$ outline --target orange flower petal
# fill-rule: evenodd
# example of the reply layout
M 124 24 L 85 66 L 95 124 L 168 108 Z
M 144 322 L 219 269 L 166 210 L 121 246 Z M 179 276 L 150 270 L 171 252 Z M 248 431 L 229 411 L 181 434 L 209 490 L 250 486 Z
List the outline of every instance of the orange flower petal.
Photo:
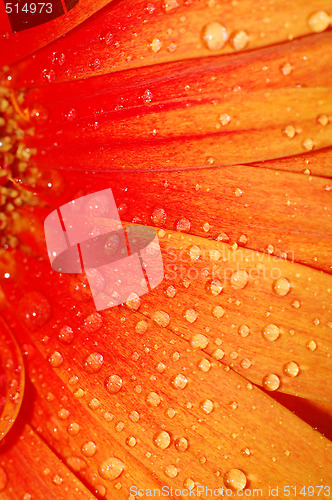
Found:
M 58 183 L 65 187 L 58 197 L 56 184 L 49 202 L 57 206 L 85 193 L 97 191 L 107 186 L 112 188 L 117 204 L 120 208 L 122 220 L 156 226 L 174 230 L 181 219 L 188 219 L 190 224 L 188 232 L 193 235 L 222 240 L 232 245 L 236 243 L 247 248 L 265 252 L 329 272 L 331 268 L 330 250 L 332 238 L 330 207 L 331 186 L 328 179 L 250 166 L 241 165 L 180 172 L 156 172 L 152 174 L 144 172 L 128 174 L 114 173 L 89 173 L 58 171 Z M 32 215 L 29 211 L 27 223 L 27 229 Z M 316 161 L 312 155 L 308 161 Z
M 0 442 L 12 426 L 17 416 L 21 406 L 24 392 L 24 380 L 25 376 L 23 360 L 20 349 L 10 331 L 6 328 L 2 328 L 0 332 L 1 355 L 0 358 Z
M 91 500 L 95 497 L 51 450 L 34 430 L 20 418 L 15 425 L 16 433 L 20 432 L 17 440 L 17 434 L 12 433 L 1 446 L 0 464 L 0 487 L 1 497 L 5 500 L 15 500 L 19 498 L 72 498 Z
M 135 67 L 140 67 L 149 65 L 258 48 L 290 40 L 327 29 L 329 25 L 331 9 L 329 0 L 317 0 L 314 6 L 310 0 L 279 0 L 267 5 L 266 0 L 257 0 L 253 9 L 252 0 L 244 0 L 231 4 L 220 4 L 214 0 L 208 2 L 179 0 L 164 0 L 155 4 L 137 0 L 133 1 L 111 3 L 84 23 L 84 36 L 80 30 L 74 30 L 38 52 L 38 58 L 28 58 L 20 64 L 15 72 L 21 82 L 23 81 L 17 73 L 24 71 L 23 78 L 28 76 L 34 80 L 34 85 L 38 85 L 42 82 L 41 76 L 52 69 L 54 81 L 59 81 L 93 76 Z M 284 61 L 286 74 L 293 69 L 288 57 Z M 52 65 L 53 54 L 61 55 L 61 66 L 57 61 Z M 314 65 L 319 64 L 319 58 Z
M 49 298 L 53 314 L 46 318 L 44 309 L 39 309 L 34 319 L 42 326 L 36 329 L 27 318 L 28 309 L 35 309 L 35 299 L 25 300 L 21 289 L 22 276 L 16 280 L 16 286 L 8 295 L 13 304 L 22 297 L 18 309 L 18 323 L 11 314 L 10 321 L 21 342 L 29 337 L 31 343 L 49 364 L 47 369 L 36 352 L 30 359 L 32 374 L 37 370 L 32 380 L 39 393 L 38 405 L 53 415 L 46 425 L 41 419 L 40 425 L 44 438 L 70 466 L 77 469 L 80 460 L 69 460 L 70 455 L 86 462 L 88 470 L 97 468 L 99 477 L 94 482 L 107 488 L 107 497 L 127 498 L 130 486 L 153 488 L 157 484 L 175 488 L 189 488 L 200 483 L 215 488 L 262 488 L 267 496 L 268 486 L 301 485 L 308 474 L 314 485 L 329 482 L 330 443 L 307 425 L 231 370 L 223 368 L 215 356 L 203 353 L 163 326 L 162 315 L 152 320 L 129 308 L 113 309 L 96 314 L 82 283 L 74 277 L 60 277 L 60 282 L 54 281 L 53 273 L 48 273 L 41 262 L 23 259 L 16 253 L 16 262 L 32 274 L 38 267 L 41 277 L 33 282 L 38 294 L 45 294 L 53 281 L 53 296 Z M 89 473 L 83 468 L 77 472 L 88 481 Z M 77 428 L 83 419 L 84 434 Z M 60 384 L 67 386 L 61 391 L 56 391 Z M 310 441 L 310 449 L 302 445 Z M 150 471 L 156 480 L 151 483 Z M 51 366 L 55 373 L 48 375 Z M 71 439 L 77 430 L 76 439 Z

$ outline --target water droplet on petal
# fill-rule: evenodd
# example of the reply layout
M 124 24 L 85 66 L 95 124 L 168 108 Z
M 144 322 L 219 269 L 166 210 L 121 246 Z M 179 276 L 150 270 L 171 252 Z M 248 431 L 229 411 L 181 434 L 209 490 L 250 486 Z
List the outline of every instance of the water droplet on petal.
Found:
M 62 327 L 58 334 L 58 340 L 66 344 L 70 344 L 72 342 L 74 335 L 72 328 L 66 325 Z
M 103 355 L 99 353 L 95 352 L 94 352 L 90 354 L 89 354 L 85 360 L 83 367 L 88 373 L 97 373 L 101 368 L 103 364 Z
M 186 451 L 188 449 L 189 443 L 187 439 L 183 437 L 180 437 L 175 440 L 174 444 L 177 451 L 182 452 Z
M 204 413 L 209 414 L 213 411 L 214 407 L 214 405 L 212 401 L 208 399 L 204 400 L 206 401 L 201 402 L 200 406 Z
M 166 476 L 173 478 L 177 476 L 178 474 L 178 470 L 176 466 L 174 465 L 167 465 L 164 470 Z
M 82 446 L 81 450 L 83 455 L 87 457 L 91 457 L 94 456 L 97 450 L 97 448 L 96 444 L 92 441 L 88 441 Z
M 247 481 L 247 479 L 245 473 L 238 469 L 229 469 L 225 474 L 223 478 L 223 479 L 225 486 L 230 488 L 234 491 L 242 490 L 246 487 Z
M 151 217 L 151 219 L 154 225 L 158 227 L 162 227 L 166 223 L 167 217 L 167 215 L 165 209 L 157 206 L 157 207 L 154 208 Z
M 190 230 L 191 226 L 190 221 L 186 218 L 181 218 L 176 224 L 176 230 L 182 232 L 188 233 Z
M 208 281 L 205 286 L 206 290 L 212 294 L 212 295 L 216 296 L 220 294 L 222 292 L 223 288 L 221 281 L 217 279 L 213 279 Z
M 194 323 L 196 320 L 198 316 L 197 312 L 193 309 L 191 308 L 186 310 L 184 315 L 186 320 L 190 323 Z
M 41 293 L 36 291 L 32 291 L 25 294 L 21 300 L 18 307 L 18 314 L 21 319 L 26 326 L 31 330 L 35 330 L 41 328 L 49 319 L 51 315 L 51 306 L 47 298 Z
M 56 368 L 60 367 L 63 362 L 63 358 L 61 354 L 57 351 L 55 351 L 49 356 L 48 360 L 51 366 L 55 368 Z
M 150 392 L 147 396 L 146 401 L 150 406 L 155 407 L 159 406 L 161 400 L 160 396 L 156 393 L 154 392 Z
M 231 46 L 237 51 L 242 50 L 247 46 L 249 41 L 249 37 L 247 32 L 243 30 L 239 30 L 231 34 L 230 41 Z
M 290 363 L 286 363 L 283 368 L 283 371 L 287 376 L 292 377 L 296 377 L 299 373 L 299 366 L 294 362 L 288 362 Z
M 217 22 L 213 22 L 208 24 L 203 28 L 202 33 L 202 37 L 205 44 L 208 49 L 213 51 L 218 50 L 224 47 L 227 41 L 229 36 L 226 28 Z
M 123 381 L 121 377 L 117 375 L 110 375 L 105 381 L 105 387 L 108 392 L 112 394 L 116 394 L 117 393 L 121 390 L 123 383 Z
M 170 322 L 170 318 L 169 314 L 164 311 L 159 310 L 161 311 L 157 311 L 153 314 L 152 318 L 158 325 L 162 327 L 166 327 L 168 326 Z
M 310 341 L 306 344 L 307 349 L 311 351 L 315 351 L 317 347 L 316 341 L 312 340 Z
M 174 388 L 181 390 L 185 388 L 187 386 L 188 382 L 187 378 L 182 374 L 179 374 L 172 378 L 171 383 Z
M 268 324 L 270 325 L 265 326 L 262 332 L 262 335 L 265 340 L 272 342 L 278 339 L 280 332 L 279 327 L 273 324 Z
M 274 391 L 278 389 L 280 386 L 280 378 L 275 374 L 267 374 L 263 379 L 263 386 L 266 390 L 270 391 Z
M 98 469 L 99 474 L 103 479 L 112 481 L 116 479 L 121 475 L 124 470 L 124 463 L 119 459 L 115 457 L 112 457 L 102 462 Z
M 287 278 L 279 278 L 273 282 L 272 289 L 275 294 L 279 296 L 284 296 L 288 294 L 290 290 L 291 286 Z
M 208 338 L 205 335 L 201 334 L 196 334 L 192 336 L 190 340 L 190 345 L 194 348 L 199 348 L 203 349 L 206 348 L 209 342 Z
M 153 440 L 156 447 L 163 449 L 167 449 L 171 442 L 171 438 L 168 432 L 164 431 L 161 431 L 155 435 Z
M 249 278 L 248 273 L 244 270 L 238 270 L 233 273 L 230 279 L 230 282 L 232 286 L 236 289 L 242 289 L 247 285 Z
M 324 11 L 318 11 L 314 13 L 308 18 L 308 25 L 311 30 L 316 33 L 322 32 L 328 28 L 331 21 L 331 19 L 328 13 Z
M 250 334 L 250 330 L 248 326 L 243 324 L 238 327 L 238 332 L 241 336 L 241 337 L 245 338 L 246 337 Z

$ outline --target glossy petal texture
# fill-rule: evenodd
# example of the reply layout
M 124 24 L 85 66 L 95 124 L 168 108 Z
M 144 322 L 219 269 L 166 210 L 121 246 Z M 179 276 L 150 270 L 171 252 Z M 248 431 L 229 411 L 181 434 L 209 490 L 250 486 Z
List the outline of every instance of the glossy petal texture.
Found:
M 18 239 L 18 248 L 0 253 L 1 327 L 7 341 L 14 335 L 25 358 L 26 382 L 22 411 L 0 449 L 0 489 L 3 499 L 96 498 L 131 499 L 130 485 L 154 489 L 165 486 L 189 489 L 198 486 L 262 489 L 262 498 L 268 498 L 268 487 L 330 484 L 331 480 L 331 445 L 328 421 L 331 417 L 331 227 L 331 123 L 332 119 L 330 1 L 276 1 L 207 2 L 170 0 L 161 3 L 122 1 L 94 3 L 95 14 L 81 25 L 91 4 L 87 1 L 65 18 L 15 36 L 4 37 L 5 59 L 17 62 L 4 71 L 3 83 L 16 89 L 27 87 L 21 117 L 28 117 L 35 130 L 24 138 L 29 157 L 36 146 L 25 180 L 4 178 L 4 184 L 37 191 L 39 202 L 15 208 L 10 230 Z M 165 281 L 152 292 L 105 311 L 96 312 L 85 276 L 54 273 L 48 263 L 42 224 L 49 212 L 73 199 L 108 187 L 112 188 L 123 224 L 148 224 L 157 229 L 166 271 Z M 18 352 L 16 364 L 5 363 L 10 372 L 0 389 L 9 391 L 11 373 L 22 381 L 22 355 Z M 41 49 L 31 56 L 24 57 L 32 47 Z M 298 498 L 292 490 L 288 498 Z
M 164 314 L 156 314 L 152 320 L 135 307 L 115 308 L 96 315 L 84 283 L 75 277 L 54 275 L 45 264 L 16 254 L 17 274 L 12 288 L 9 278 L 8 300 L 16 304 L 19 297 L 18 320 L 8 317 L 11 326 L 21 339 L 35 347 L 28 355 L 28 366 L 37 392 L 32 420 L 39 432 L 75 472 L 96 491 L 103 491 L 109 499 L 116 493 L 119 498 L 127 498 L 130 486 L 153 487 L 164 485 L 181 488 L 193 484 L 228 485 L 227 479 L 233 468 L 242 472 L 247 488 L 261 487 L 266 492 L 269 485 L 302 484 L 304 472 L 312 483 L 328 482 L 328 473 L 322 471 L 321 466 L 329 461 L 330 443 L 315 432 L 306 424 L 231 370 L 222 366 L 217 357 L 188 344 L 179 331 L 174 335 L 167 327 Z M 36 306 L 31 293 L 22 290 L 22 272 L 34 274 L 38 268 L 39 279 L 34 282 L 35 289 L 46 298 L 51 285 L 53 290 L 52 311 L 45 316 L 45 309 L 40 309 L 35 318 L 44 324 L 41 328 L 33 328 L 26 314 Z M 64 387 L 59 393 L 59 376 Z M 101 356 L 96 364 L 96 352 Z M 310 441 L 310 449 L 303 445 Z M 107 470 L 106 463 L 113 465 Z M 24 301 L 28 294 L 30 302 Z
M 329 25 L 328 15 L 331 8 L 329 0 L 317 0 L 314 4 L 309 0 L 276 0 L 268 3 L 264 0 L 256 0 L 254 9 L 251 0 L 220 4 L 214 0 L 204 2 L 199 0 L 162 0 L 155 3 L 141 0 L 111 3 L 85 23 L 86 34 L 83 38 L 79 30 L 74 30 L 65 37 L 39 51 L 37 59 L 28 58 L 12 70 L 16 84 L 27 86 L 43 84 L 42 73 L 53 69 L 55 82 L 88 77 L 130 68 L 224 53 L 257 48 L 287 41 L 327 29 Z M 64 63 L 60 66 L 56 61 L 52 66 L 52 55 L 63 54 Z M 326 12 L 327 22 L 313 23 L 313 19 L 320 20 L 316 13 Z M 287 65 L 283 71 L 287 72 L 292 67 Z

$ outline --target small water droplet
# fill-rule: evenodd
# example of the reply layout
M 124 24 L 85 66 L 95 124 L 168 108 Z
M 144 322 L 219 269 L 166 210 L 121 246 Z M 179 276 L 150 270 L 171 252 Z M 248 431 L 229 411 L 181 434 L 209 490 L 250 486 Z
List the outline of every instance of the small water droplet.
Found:
M 48 360 L 51 366 L 55 368 L 56 368 L 60 367 L 63 362 L 63 358 L 61 354 L 57 351 L 55 351 L 49 356 Z
M 211 364 L 209 360 L 205 358 L 204 358 L 198 363 L 198 367 L 201 371 L 206 373 L 207 372 L 211 369 Z
M 215 296 L 219 295 L 222 291 L 223 290 L 223 286 L 220 280 L 216 279 L 212 279 L 207 282 L 205 286 L 206 290 Z
M 185 452 L 188 448 L 189 447 L 189 443 L 187 439 L 183 437 L 180 437 L 175 440 L 174 445 L 178 452 Z
M 190 221 L 186 218 L 181 218 L 176 224 L 176 230 L 182 232 L 188 233 L 190 230 L 191 226 Z
M 197 312 L 194 309 L 190 308 L 186 310 L 184 315 L 186 320 L 191 324 L 195 322 L 198 316 Z
M 158 38 L 154 38 L 150 43 L 149 46 L 152 52 L 155 53 L 159 52 L 160 51 L 162 46 L 162 42 Z
M 154 225 L 158 227 L 160 227 L 164 226 L 167 220 L 167 215 L 165 209 L 161 207 L 157 206 L 155 207 L 154 208 L 151 217 L 151 219 Z
M 76 436 L 79 432 L 80 431 L 80 427 L 79 424 L 75 423 L 71 423 L 67 428 L 67 430 L 68 434 L 72 436 Z
M 212 311 L 212 315 L 216 318 L 221 318 L 225 313 L 224 309 L 220 306 L 215 306 Z
M 101 314 L 96 312 L 89 315 L 86 319 L 85 317 L 83 328 L 85 332 L 90 333 L 94 333 L 96 332 L 102 327 L 103 323 L 103 318 Z
M 178 8 L 178 4 L 177 0 L 163 0 L 162 5 L 163 10 L 168 14 L 173 12 Z
M 156 393 L 155 392 L 151 392 L 147 395 L 146 400 L 146 401 L 150 406 L 155 407 L 159 406 L 161 400 L 160 396 Z
M 243 324 L 238 327 L 238 332 L 241 336 L 241 337 L 245 338 L 246 337 L 250 334 L 250 330 L 248 326 L 244 324 Z
M 166 327 L 169 325 L 170 321 L 170 317 L 168 313 L 164 311 L 158 310 L 160 311 L 156 311 L 153 315 L 152 318 L 158 325 L 162 327 Z
M 232 33 L 230 37 L 230 43 L 233 48 L 237 51 L 242 50 L 248 45 L 249 41 L 249 36 L 247 32 L 243 30 L 239 30 Z
M 50 70 L 46 69 L 44 69 L 41 74 L 41 78 L 45 81 L 49 83 L 51 83 L 54 81 L 55 77 L 55 71 L 51 69 Z
M 178 470 L 176 466 L 172 464 L 171 465 L 167 465 L 164 470 L 166 476 L 173 478 L 177 476 L 178 474 Z
M 140 320 L 135 326 L 135 331 L 140 334 L 144 334 L 147 330 L 148 328 L 148 324 L 146 320 Z
M 62 327 L 58 334 L 58 340 L 66 344 L 70 344 L 72 342 L 74 335 L 73 329 L 70 327 L 66 325 Z
M 191 337 L 190 341 L 190 345 L 194 348 L 198 348 L 202 349 L 206 348 L 209 342 L 208 338 L 205 335 L 201 334 L 195 334 Z
M 306 344 L 307 349 L 311 351 L 315 351 L 317 347 L 316 341 L 312 340 L 310 341 Z
M 207 414 L 209 414 L 213 411 L 214 407 L 214 406 L 213 402 L 209 399 L 207 399 L 200 403 L 200 406 L 203 412 Z

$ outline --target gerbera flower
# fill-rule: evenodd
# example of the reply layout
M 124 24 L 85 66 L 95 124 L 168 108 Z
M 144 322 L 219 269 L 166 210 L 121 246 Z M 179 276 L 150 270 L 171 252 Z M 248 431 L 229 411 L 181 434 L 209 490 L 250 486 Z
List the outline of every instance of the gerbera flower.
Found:
M 331 7 L 328 1 L 249 1 L 231 2 L 166 0 L 162 2 L 81 2 L 65 15 L 40 26 L 10 34 L 8 16 L 3 12 L 1 111 L 1 270 L 0 473 L 1 499 L 88 498 L 131 499 L 163 494 L 172 498 L 233 496 L 295 498 L 301 496 L 329 497 L 331 481 L 331 450 L 329 420 L 331 413 L 331 193 L 330 180 L 332 99 L 330 62 L 332 53 Z M 139 224 L 157 228 L 166 275 L 161 285 L 143 297 L 131 296 L 126 303 L 97 313 L 85 274 L 60 274 L 52 270 L 47 255 L 43 227 L 46 215 L 66 202 L 111 187 L 124 225 Z

